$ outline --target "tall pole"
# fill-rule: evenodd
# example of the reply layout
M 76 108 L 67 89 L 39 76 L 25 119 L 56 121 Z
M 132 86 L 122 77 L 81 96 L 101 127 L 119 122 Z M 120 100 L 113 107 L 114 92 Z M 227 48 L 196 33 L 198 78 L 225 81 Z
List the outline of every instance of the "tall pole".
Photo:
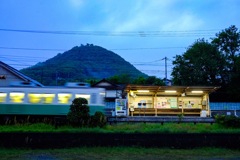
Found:
M 165 85 L 167 85 L 167 57 L 163 58 L 165 59 Z

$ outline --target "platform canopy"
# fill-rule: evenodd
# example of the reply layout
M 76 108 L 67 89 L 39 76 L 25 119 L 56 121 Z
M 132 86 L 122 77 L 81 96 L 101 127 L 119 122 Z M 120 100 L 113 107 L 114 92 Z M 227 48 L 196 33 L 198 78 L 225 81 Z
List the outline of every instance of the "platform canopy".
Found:
M 212 93 L 213 92 L 214 92 L 221 87 L 217 86 L 162 86 L 144 85 L 134 85 L 130 84 L 126 86 L 125 91 L 131 94 L 131 93 L 139 95 L 165 95 L 186 96 L 192 96 L 196 95 L 199 96 Z

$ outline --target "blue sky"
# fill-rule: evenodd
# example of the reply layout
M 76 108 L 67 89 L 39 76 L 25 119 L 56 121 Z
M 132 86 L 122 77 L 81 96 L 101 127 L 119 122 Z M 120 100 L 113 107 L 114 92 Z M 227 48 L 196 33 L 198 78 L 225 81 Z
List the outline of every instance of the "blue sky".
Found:
M 171 62 L 174 58 L 174 56 L 183 54 L 190 45 L 199 38 L 204 38 L 208 40 L 222 30 L 232 25 L 236 25 L 238 29 L 240 26 L 240 0 L 0 0 L 0 60 L 18 69 L 24 68 L 46 60 L 75 46 L 88 43 L 103 47 L 116 53 L 140 70 L 149 75 L 153 75 L 161 78 L 165 78 L 165 64 L 164 57 L 168 58 L 167 64 L 168 68 L 168 78 L 170 77 L 171 69 Z M 52 34 L 56 31 L 61 31 L 65 34 Z M 38 33 L 45 30 L 51 33 Z M 69 35 L 68 31 L 75 31 Z M 24 31 L 33 31 L 37 33 L 29 32 Z

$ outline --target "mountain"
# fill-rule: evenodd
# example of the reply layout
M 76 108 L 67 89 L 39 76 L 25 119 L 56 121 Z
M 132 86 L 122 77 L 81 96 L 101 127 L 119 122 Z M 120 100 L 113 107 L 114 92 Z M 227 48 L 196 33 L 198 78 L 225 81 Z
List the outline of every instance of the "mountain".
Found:
M 126 75 L 130 78 L 134 79 L 138 77 L 142 76 L 146 77 L 147 75 L 143 73 L 138 70 L 132 65 L 121 57 L 115 53 L 96 45 L 88 44 L 74 47 L 66 52 L 57 54 L 55 57 L 49 59 L 44 62 L 41 62 L 31 67 L 20 70 L 21 72 L 45 85 L 59 85 L 63 84 L 68 81 L 83 81 L 91 79 L 99 80 L 104 78 L 108 78 L 114 76 Z

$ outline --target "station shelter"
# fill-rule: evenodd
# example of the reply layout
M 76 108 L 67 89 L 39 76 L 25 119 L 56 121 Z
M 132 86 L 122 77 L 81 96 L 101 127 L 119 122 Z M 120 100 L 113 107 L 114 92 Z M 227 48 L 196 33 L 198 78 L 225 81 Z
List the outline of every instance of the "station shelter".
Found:
M 209 104 L 209 95 L 221 87 L 205 86 L 154 86 L 132 85 L 127 85 L 125 89 L 127 94 L 126 103 L 126 110 L 127 116 L 178 116 L 182 115 L 187 116 L 192 116 L 207 117 L 211 116 L 210 108 Z

